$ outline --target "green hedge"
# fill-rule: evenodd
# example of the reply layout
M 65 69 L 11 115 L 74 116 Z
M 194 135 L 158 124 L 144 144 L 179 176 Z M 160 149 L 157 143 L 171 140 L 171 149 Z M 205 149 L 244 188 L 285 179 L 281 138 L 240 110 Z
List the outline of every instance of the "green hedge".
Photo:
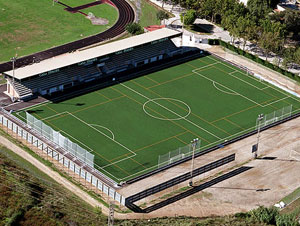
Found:
M 254 61 L 267 67 L 284 75 L 298 82 L 300 82 L 300 77 L 297 75 L 281 68 L 267 61 L 260 58 L 259 57 L 249 53 L 228 43 L 218 39 L 209 39 L 208 42 L 211 45 L 219 45 L 223 46 L 228 49 L 239 54 L 240 55 L 242 55 Z

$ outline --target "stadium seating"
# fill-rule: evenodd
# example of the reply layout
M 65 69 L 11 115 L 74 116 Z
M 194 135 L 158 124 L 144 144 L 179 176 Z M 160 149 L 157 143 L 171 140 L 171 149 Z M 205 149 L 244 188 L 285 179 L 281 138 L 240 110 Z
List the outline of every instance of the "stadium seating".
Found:
M 48 94 L 52 92 L 58 91 L 63 89 L 63 85 L 73 86 L 74 82 L 79 83 L 87 82 L 106 74 L 106 76 L 140 65 L 144 64 L 146 59 L 149 62 L 158 60 L 159 55 L 161 59 L 167 57 L 172 56 L 172 53 L 178 51 L 178 49 L 172 41 L 168 39 L 165 40 L 132 49 L 124 50 L 122 53 L 110 55 L 104 62 L 103 60 L 104 65 L 98 67 L 94 64 L 88 65 L 72 65 L 57 72 L 52 74 L 39 77 L 36 77 L 17 83 L 16 88 L 20 94 L 25 95 L 32 93 Z
M 25 98 L 23 97 L 31 96 L 32 94 L 32 90 L 23 85 L 16 80 L 13 82 L 12 83 L 11 79 L 9 79 L 10 83 L 15 85 L 14 86 L 14 87 L 16 91 L 19 95 L 19 96 Z

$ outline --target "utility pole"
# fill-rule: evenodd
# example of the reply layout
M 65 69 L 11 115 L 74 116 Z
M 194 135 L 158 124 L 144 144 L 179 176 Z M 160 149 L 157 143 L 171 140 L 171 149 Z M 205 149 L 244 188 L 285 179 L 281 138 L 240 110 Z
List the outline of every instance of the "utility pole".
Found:
M 255 146 L 253 153 L 254 151 L 254 159 L 256 159 L 258 155 L 258 149 L 260 136 L 261 122 L 263 120 L 264 116 L 263 114 L 259 114 L 257 119 L 258 125 L 257 139 L 256 148 Z
M 110 202 L 109 207 L 108 223 L 108 226 L 113 226 L 114 224 L 114 207 L 113 202 Z
M 190 177 L 189 186 L 191 186 L 192 188 L 193 184 L 193 178 L 194 162 L 194 157 L 196 148 L 199 141 L 199 140 L 200 139 L 196 138 L 191 141 L 192 151 L 193 151 L 192 153 L 192 157 L 191 168 Z

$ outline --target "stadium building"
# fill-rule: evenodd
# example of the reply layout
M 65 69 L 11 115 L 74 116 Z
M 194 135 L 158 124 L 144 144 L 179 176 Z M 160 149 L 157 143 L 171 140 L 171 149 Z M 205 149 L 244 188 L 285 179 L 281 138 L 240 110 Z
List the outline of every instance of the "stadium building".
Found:
M 106 44 L 99 46 L 57 56 L 43 61 L 5 72 L 4 73 L 7 80 L 7 90 L 5 93 L 15 100 L 26 100 L 31 99 L 39 95 L 49 95 L 69 89 L 79 85 L 86 84 L 90 82 L 95 84 L 96 80 L 100 83 L 107 81 L 117 80 L 126 73 L 128 74 L 146 67 L 148 68 L 155 64 L 157 65 L 158 61 L 170 60 L 175 57 L 181 55 L 190 50 L 190 49 L 182 47 L 177 47 L 171 39 L 181 36 L 181 32 L 167 28 L 163 28 L 155 31 Z

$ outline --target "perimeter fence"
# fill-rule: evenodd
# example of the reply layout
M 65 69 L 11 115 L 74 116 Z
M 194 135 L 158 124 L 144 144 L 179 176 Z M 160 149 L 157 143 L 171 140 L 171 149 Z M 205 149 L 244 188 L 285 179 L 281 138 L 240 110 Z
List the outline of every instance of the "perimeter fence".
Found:
M 162 155 L 159 155 L 158 159 L 158 163 L 157 167 L 159 168 L 173 163 L 187 157 L 191 156 L 193 152 L 193 144 L 188 144 L 188 145 L 181 147 L 177 148 L 179 149 L 174 150 Z M 201 143 L 200 141 L 195 143 L 195 153 L 198 153 L 200 150 L 200 143 Z
M 281 120 L 285 118 L 290 117 L 292 113 L 292 105 L 288 105 L 290 106 L 286 106 L 271 113 L 267 114 L 263 116 L 262 120 L 257 119 L 256 124 L 256 128 L 258 128 L 258 126 L 263 127 L 271 124 Z
M 124 206 L 125 204 L 125 197 L 118 193 L 114 188 L 117 184 L 112 180 L 97 170 L 90 166 L 84 163 L 81 159 L 76 157 L 73 153 L 62 148 L 51 141 L 45 136 L 41 136 L 37 131 L 6 111 L 0 108 L 0 126 L 4 129 L 18 137 L 16 138 L 27 142 L 30 146 L 34 147 L 33 150 L 42 157 L 47 159 L 53 162 L 59 166 L 65 167 L 70 175 L 77 175 L 79 180 L 82 179 L 90 184 L 85 184 L 88 188 L 92 188 L 94 190 L 98 193 L 102 194 L 106 194 L 111 199 L 116 201 Z M 45 127 L 45 131 L 49 130 Z
M 94 167 L 94 155 L 89 152 L 72 141 L 64 136 L 60 133 L 54 130 L 49 126 L 40 120 L 37 119 L 33 116 L 27 112 L 26 113 L 27 126 L 31 127 L 37 131 L 40 135 L 44 136 L 51 141 L 58 145 L 62 148 L 71 153 L 77 158 L 78 158 L 86 164 L 92 167 Z

